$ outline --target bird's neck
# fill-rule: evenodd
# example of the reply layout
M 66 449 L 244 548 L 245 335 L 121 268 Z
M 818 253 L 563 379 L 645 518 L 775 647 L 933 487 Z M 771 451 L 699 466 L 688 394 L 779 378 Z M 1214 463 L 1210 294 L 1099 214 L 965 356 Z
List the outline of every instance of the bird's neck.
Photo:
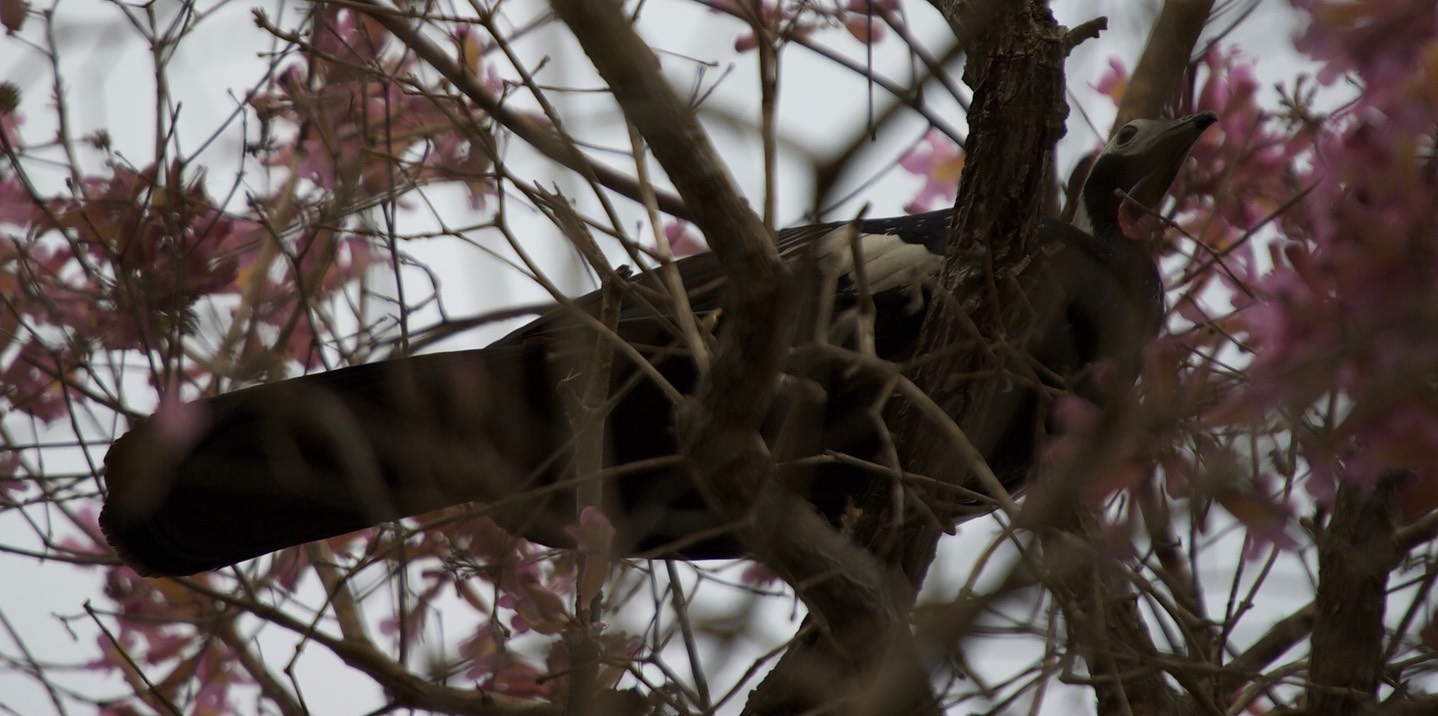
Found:
M 1124 200 L 1114 193 L 1090 193 L 1085 186 L 1085 191 L 1081 193 L 1078 207 L 1071 222 L 1074 227 L 1098 239 L 1105 240 L 1138 240 L 1143 238 L 1144 232 L 1137 222 L 1139 218 L 1131 213 L 1131 207 L 1126 208 Z

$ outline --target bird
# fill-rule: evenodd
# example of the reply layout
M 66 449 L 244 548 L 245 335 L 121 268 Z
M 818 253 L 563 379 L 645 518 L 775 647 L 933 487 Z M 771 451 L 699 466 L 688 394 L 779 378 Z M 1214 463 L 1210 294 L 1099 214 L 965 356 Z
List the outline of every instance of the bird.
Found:
M 517 536 L 555 547 L 573 546 L 577 484 L 600 479 L 600 506 L 615 526 L 615 553 L 684 559 L 739 558 L 747 553 L 737 531 L 711 511 L 686 473 L 675 430 L 675 396 L 691 393 L 701 376 L 690 347 L 698 328 L 722 330 L 725 280 L 713 255 L 699 254 L 674 261 L 693 318 L 688 342 L 672 295 L 640 275 L 622 284 L 609 384 L 603 406 L 603 460 L 599 474 L 581 474 L 574 463 L 576 425 L 587 417 L 579 407 L 585 369 L 598 344 L 603 288 L 553 309 L 484 348 L 401 357 L 262 384 L 172 407 L 136 421 L 104 458 L 106 494 L 99 525 L 117 556 L 145 576 L 187 575 L 224 567 L 290 547 L 465 503 Z M 1022 346 L 1043 369 L 1043 386 L 1015 384 L 1009 408 L 977 422 L 986 426 L 975 444 L 1006 488 L 1020 488 L 1046 435 L 1046 389 L 1075 390 L 1074 376 L 1106 360 L 1131 382 L 1136 378 L 1141 347 L 1159 332 L 1164 314 L 1163 286 L 1150 248 L 1134 228 L 1138 212 L 1158 207 L 1198 139 L 1218 118 L 1207 112 L 1176 119 L 1134 119 L 1115 132 L 1093 162 L 1071 223 L 1042 219 L 1026 281 L 1044 295 Z M 899 365 L 913 359 L 928 303 L 935 299 L 952 212 L 943 210 L 900 217 L 810 224 L 776 232 L 778 252 L 810 279 L 792 353 L 820 339 Z M 763 430 L 789 494 L 841 527 L 854 502 L 874 479 L 894 479 L 884 465 L 885 428 L 873 407 L 888 400 L 885 378 L 838 358 L 792 361 Z M 866 311 L 874 317 L 868 341 L 856 317 Z

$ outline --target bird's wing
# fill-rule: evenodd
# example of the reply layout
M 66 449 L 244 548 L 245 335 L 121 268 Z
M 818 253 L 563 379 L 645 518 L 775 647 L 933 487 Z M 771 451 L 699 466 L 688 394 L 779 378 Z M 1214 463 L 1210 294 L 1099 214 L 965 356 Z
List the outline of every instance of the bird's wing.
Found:
M 922 291 L 941 264 L 950 211 L 944 210 L 917 215 L 857 221 L 808 224 L 783 229 L 776 235 L 776 248 L 781 256 L 797 267 L 816 267 L 832 275 L 836 310 L 843 310 L 857 302 L 861 290 L 854 269 L 855 257 L 862 257 L 866 287 L 880 308 L 906 316 L 921 316 L 926 297 Z M 676 317 L 679 306 L 659 276 L 660 269 L 648 269 L 623 287 L 618 335 L 630 343 L 676 351 L 682 343 L 680 324 Z M 700 320 L 721 310 L 727 281 L 717 257 L 708 252 L 679 259 L 673 263 L 684 289 L 685 304 Z M 518 344 L 539 339 L 553 340 L 574 334 L 576 327 L 589 322 L 573 317 L 574 309 L 598 318 L 603 300 L 597 291 L 574 300 L 571 307 L 557 308 L 500 340 L 496 345 Z

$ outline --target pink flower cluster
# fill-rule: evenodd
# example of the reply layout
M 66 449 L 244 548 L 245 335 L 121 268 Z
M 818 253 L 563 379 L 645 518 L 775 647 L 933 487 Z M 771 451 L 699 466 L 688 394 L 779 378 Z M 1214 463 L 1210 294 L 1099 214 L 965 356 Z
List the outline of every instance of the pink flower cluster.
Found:
M 1245 429 L 1279 433 L 1292 426 L 1253 426 L 1272 405 L 1252 410 L 1261 387 L 1246 380 L 1240 355 L 1238 372 L 1232 369 L 1235 341 L 1241 352 L 1255 349 L 1251 322 L 1270 304 L 1261 289 L 1267 280 L 1256 249 L 1292 211 L 1296 198 L 1303 196 L 1320 123 L 1304 113 L 1304 102 L 1296 99 L 1280 114 L 1259 105 L 1259 86 L 1249 57 L 1233 49 L 1214 48 L 1200 61 L 1191 103 L 1180 112 L 1213 111 L 1220 120 L 1201 137 L 1170 192 L 1173 202 L 1166 211 L 1180 230 L 1167 232 L 1163 249 L 1169 303 L 1177 315 L 1168 330 L 1147 352 L 1144 369 L 1144 404 L 1159 418 L 1146 425 L 1136 444 L 1135 461 L 1146 468 L 1128 472 L 1128 483 L 1109 485 L 1114 490 L 1141 484 L 1156 466 L 1170 492 L 1219 503 L 1249 529 L 1251 550 L 1266 544 L 1294 545 L 1286 530 L 1293 511 L 1282 494 L 1280 477 L 1266 470 L 1269 461 L 1246 459 Z M 1119 105 L 1130 82 L 1126 68 L 1115 59 L 1093 88 Z M 1250 464 L 1262 466 L 1257 475 L 1247 468 Z
M 545 669 L 508 649 L 508 635 L 534 633 L 550 636 L 583 634 L 598 641 L 607 659 L 601 675 L 610 685 L 622 675 L 625 664 L 639 648 L 641 642 L 621 632 L 606 632 L 602 623 L 587 623 L 574 612 L 574 603 L 589 604 L 597 596 L 611 569 L 610 544 L 615 530 L 606 516 L 594 507 L 583 510 L 576 525 L 566 529 L 583 560 L 573 552 L 553 552 L 508 534 L 489 518 L 468 515 L 462 507 L 449 511 L 456 518 L 448 529 L 424 531 L 393 549 L 402 551 L 405 564 L 432 563 L 421 572 L 423 587 L 404 618 L 407 636 L 412 640 L 423 634 L 428 620 L 437 614 L 431 603 L 443 592 L 452 590 L 479 613 L 488 614 L 471 636 L 459 644 L 458 655 L 469 661 L 465 676 L 484 688 L 518 696 L 561 697 L 567 681 L 553 676 L 570 672 L 563 639 L 552 639 Z M 493 604 L 485 598 L 486 590 L 475 578 L 492 586 Z M 387 633 L 400 633 L 397 620 L 390 620 Z M 455 569 L 455 555 L 462 555 L 463 568 Z
M 924 183 L 920 190 L 904 208 L 907 213 L 914 214 L 952 206 L 956 200 L 958 184 L 965 162 L 965 151 L 937 129 L 930 129 L 919 144 L 901 158 L 898 163 L 905 171 L 923 178 Z
M 1145 382 L 1149 393 L 1199 429 L 1150 441 L 1171 487 L 1212 497 L 1249 526 L 1254 536 L 1280 542 L 1289 509 L 1275 496 L 1279 476 L 1297 476 L 1320 501 L 1329 497 L 1338 478 L 1370 484 L 1381 476 L 1406 475 L 1403 509 L 1418 515 L 1438 505 L 1431 478 L 1438 473 L 1438 331 L 1438 201 L 1438 166 L 1433 151 L 1438 123 L 1438 16 L 1432 3 L 1296 1 L 1308 18 L 1295 44 L 1322 64 L 1317 85 L 1304 77 L 1285 90 L 1278 110 L 1263 108 L 1249 59 L 1234 51 L 1213 50 L 1203 60 L 1193 110 L 1214 110 L 1221 120 L 1203 136 L 1173 190 L 1177 203 L 1172 214 L 1190 240 L 1175 243 L 1183 262 L 1169 261 L 1169 301 L 1182 321 L 1150 353 Z M 1261 456 L 1246 456 L 1222 435 L 1264 434 L 1273 448 Z M 1120 101 L 1128 78 L 1116 63 L 1096 88 Z M 1330 115 L 1312 109 L 1321 89 L 1324 99 L 1353 97 Z M 1282 456 L 1291 446 L 1296 462 Z
M 277 194 L 253 196 L 240 211 L 210 197 L 204 174 L 180 160 L 136 170 L 116 162 L 106 176 L 81 176 L 66 196 L 37 196 L 21 174 L 0 171 L 0 227 L 20 227 L 20 235 L 0 234 L 0 289 L 8 299 L 0 318 L 0 398 L 14 408 L 49 422 L 64 415 L 97 351 L 136 351 L 168 357 L 212 355 L 244 377 L 293 361 L 317 368 L 325 327 L 314 311 L 374 266 L 390 260 L 373 241 L 345 231 L 345 219 L 354 206 L 398 196 L 426 182 L 461 182 L 477 206 L 494 191 L 489 154 L 470 143 L 486 131 L 483 118 L 458 103 L 447 104 L 398 80 L 416 73 L 413 56 L 389 48 L 390 36 L 381 26 L 351 10 L 328 8 L 315 24 L 314 49 L 276 79 L 271 90 L 248 100 L 262 124 L 257 154 L 261 162 L 305 181 L 279 184 Z M 501 84 L 493 68 L 483 65 L 484 43 L 466 29 L 453 38 L 466 64 L 495 93 Z M 195 345 L 210 316 L 246 316 L 251 323 L 219 344 Z M 17 94 L 8 89 L 0 116 L 0 130 L 9 148 L 24 153 Z M 166 371 L 164 391 L 209 373 L 214 367 L 183 360 L 178 373 Z
M 326 190 L 336 189 L 341 181 L 368 196 L 379 196 L 408 184 L 432 181 L 462 181 L 469 189 L 472 203 L 478 208 L 492 191 L 490 155 L 470 144 L 470 135 L 462 130 L 466 112 L 460 105 L 450 106 L 395 79 L 415 74 L 418 60 L 408 53 L 386 52 L 390 35 L 374 20 L 347 9 L 327 8 L 315 39 L 316 51 L 305 64 L 292 66 L 281 74 L 271 92 L 253 97 L 249 102 L 264 122 L 281 121 L 293 129 L 296 135 L 265 157 L 266 164 L 292 168 L 299 176 Z M 453 38 L 467 69 L 484 79 L 482 85 L 497 95 L 503 85 L 494 67 L 482 63 L 485 47 L 481 37 L 468 28 L 461 28 Z M 484 134 L 480 122 L 474 122 L 474 135 Z
M 71 196 L 34 200 L 24 194 L 26 236 L 0 235 L 0 286 L 9 300 L 0 316 L 0 348 L 20 345 L 0 369 L 3 397 L 13 408 L 47 421 L 61 418 L 85 378 L 82 369 L 97 351 L 159 351 L 168 356 L 180 351 L 178 342 L 192 340 L 201 329 L 200 309 L 217 307 L 208 299 L 250 293 L 253 320 L 288 331 L 282 356 L 310 365 L 316 360 L 316 332 L 307 315 L 308 307 L 333 295 L 375 263 L 387 260 L 365 240 L 319 227 L 303 230 L 293 237 L 275 236 L 257 219 L 224 211 L 206 193 L 202 175 L 189 175 L 178 161 L 163 169 L 153 167 L 137 171 L 117 166 L 109 177 L 84 177 Z M 233 354 L 240 361 L 275 349 L 249 343 Z M 265 245 L 278 246 L 295 261 L 275 261 L 273 252 L 266 258 Z
M 1275 271 L 1256 283 L 1257 294 L 1237 321 L 1256 352 L 1242 404 L 1255 413 L 1280 407 L 1301 415 L 1312 428 L 1297 435 L 1311 471 L 1310 489 L 1322 499 L 1331 491 L 1334 478 L 1371 482 L 1384 475 L 1409 474 L 1410 481 L 1430 479 L 1438 468 L 1438 282 L 1438 164 L 1433 153 L 1438 122 L 1438 15 L 1432 2 L 1298 0 L 1296 4 L 1310 19 L 1295 44 L 1323 64 L 1319 82 L 1349 81 L 1359 89 L 1354 101 L 1321 122 L 1306 163 L 1290 165 L 1296 184 L 1308 192 L 1279 218 L 1284 241 L 1274 248 Z

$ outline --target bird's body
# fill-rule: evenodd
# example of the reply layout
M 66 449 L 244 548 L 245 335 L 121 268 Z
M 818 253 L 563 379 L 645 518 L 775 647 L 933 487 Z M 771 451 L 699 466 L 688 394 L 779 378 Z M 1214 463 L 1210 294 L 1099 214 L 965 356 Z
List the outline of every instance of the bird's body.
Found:
M 578 298 L 483 349 L 408 357 L 256 386 L 177 408 L 186 429 L 167 429 L 177 416 L 140 423 L 107 456 L 109 496 L 100 522 L 118 553 L 145 574 L 182 574 L 215 568 L 289 546 L 452 505 L 476 501 L 507 530 L 545 544 L 564 544 L 575 515 L 575 484 L 601 479 L 602 506 L 616 524 L 621 551 L 695 558 L 743 555 L 734 531 L 711 512 L 688 478 L 675 437 L 673 394 L 691 394 L 699 378 L 672 303 L 659 282 L 634 281 L 625 289 L 616 332 L 632 352 L 607 342 L 615 357 L 603 407 L 603 472 L 576 467 L 574 432 L 593 418 L 580 402 L 598 336 L 599 293 Z M 794 296 L 809 306 L 793 340 L 795 351 L 764 432 L 790 492 L 838 523 L 848 505 L 873 479 L 892 479 L 879 407 L 888 399 L 886 368 L 912 358 L 947 238 L 949 211 L 897 218 L 805 226 L 779 232 L 779 250 L 802 268 Z M 1019 348 L 1033 359 L 1039 383 L 1017 381 L 1004 407 L 976 424 L 977 445 L 1001 480 L 1016 486 L 1026 474 L 1043 434 L 1045 391 L 1073 389 L 1075 377 L 1094 361 L 1113 360 L 1126 376 L 1136 372 L 1138 348 L 1157 331 L 1162 314 L 1161 284 L 1145 245 L 1123 237 L 1122 204 L 1108 201 L 1116 189 L 1155 205 L 1212 114 L 1149 126 L 1135 135 L 1170 139 L 1137 158 L 1162 160 L 1131 181 L 1120 172 L 1111 189 L 1084 192 L 1088 231 L 1063 223 L 1042 223 L 1034 258 L 1022 278 L 1035 305 Z M 699 255 L 676 262 L 699 325 L 721 324 L 724 283 L 713 256 Z M 872 361 L 852 361 L 850 351 L 867 351 L 858 316 L 873 303 Z M 1100 170 L 1105 158 L 1127 158 L 1113 141 L 1094 164 Z M 1145 181 L 1157 196 L 1138 197 Z

